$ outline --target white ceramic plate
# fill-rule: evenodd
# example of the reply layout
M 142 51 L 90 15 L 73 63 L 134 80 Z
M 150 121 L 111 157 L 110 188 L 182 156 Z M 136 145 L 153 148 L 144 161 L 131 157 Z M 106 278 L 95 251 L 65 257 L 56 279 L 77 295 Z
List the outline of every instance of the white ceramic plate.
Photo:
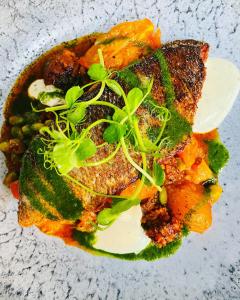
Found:
M 164 299 L 240 299 L 240 181 L 239 177 L 240 161 L 240 120 L 240 98 L 238 98 L 231 112 L 220 127 L 221 135 L 231 153 L 231 160 L 220 177 L 225 193 L 213 209 L 213 226 L 203 235 L 192 234 L 185 240 L 181 249 L 172 257 L 154 262 L 128 262 L 92 256 L 77 249 L 64 246 L 63 242 L 55 238 L 51 238 L 41 233 L 35 228 L 20 229 L 17 222 L 17 203 L 11 197 L 8 191 L 1 186 L 0 191 L 1 202 L 0 217 L 0 299 L 7 299 Z M 228 58 L 240 68 L 240 0 L 224 1 L 220 0 L 190 1 L 167 0 L 163 1 L 117 0 L 113 1 L 45 0 L 0 0 L 0 78 L 1 106 L 19 72 L 37 56 L 57 43 L 91 32 L 106 30 L 116 23 L 121 21 L 147 17 L 162 29 L 162 41 L 188 38 L 203 39 L 211 44 L 210 55 Z M 1 155 L 0 174 L 2 179 L 5 169 Z

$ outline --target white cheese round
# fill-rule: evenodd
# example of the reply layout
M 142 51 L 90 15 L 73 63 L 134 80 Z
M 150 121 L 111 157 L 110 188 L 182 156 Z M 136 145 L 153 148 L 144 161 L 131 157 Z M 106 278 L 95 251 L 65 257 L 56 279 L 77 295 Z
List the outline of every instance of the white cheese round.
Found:
M 198 107 L 195 118 L 193 128 L 193 132 L 198 133 L 202 133 L 211 131 L 219 126 L 230 111 L 237 96 L 240 89 L 240 72 L 238 68 L 232 63 L 226 59 L 216 58 L 209 58 L 206 63 L 207 72 L 206 75 L 206 79 L 203 86 L 202 95 L 201 99 L 199 100 Z
M 138 253 L 146 247 L 151 241 L 146 235 L 141 225 L 142 212 L 139 204 L 122 213 L 114 223 L 105 230 L 98 230 L 95 235 L 96 239 L 96 242 L 93 246 L 94 248 L 102 250 L 113 253 L 123 254 L 130 253 Z

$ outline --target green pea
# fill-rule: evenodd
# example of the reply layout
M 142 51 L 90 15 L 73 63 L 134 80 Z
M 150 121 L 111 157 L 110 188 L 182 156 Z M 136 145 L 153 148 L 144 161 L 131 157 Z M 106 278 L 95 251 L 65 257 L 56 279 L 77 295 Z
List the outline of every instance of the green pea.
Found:
M 20 116 L 13 116 L 9 117 L 9 123 L 12 125 L 20 125 L 24 123 L 24 118 Z
M 32 123 L 31 129 L 35 131 L 39 131 L 43 126 L 44 128 L 44 124 L 42 123 L 34 123 L 33 125 Z
M 21 128 L 17 126 L 13 126 L 11 129 L 11 134 L 14 138 L 18 138 L 22 139 L 23 137 L 23 133 Z
M 46 120 L 44 124 L 49 127 L 50 126 L 55 123 L 52 121 L 54 120 Z
M 29 125 L 24 125 L 22 128 L 23 135 L 26 136 L 27 136 L 31 135 L 32 131 L 31 126 Z
M 39 119 L 39 114 L 32 112 L 26 112 L 24 115 L 25 122 L 28 123 L 33 123 L 38 121 Z
M 18 176 L 16 172 L 8 172 L 5 177 L 3 181 L 4 184 L 8 186 L 14 181 L 18 179 Z
M 4 141 L 0 143 L 0 151 L 4 152 L 8 152 L 10 148 L 10 145 L 9 141 Z

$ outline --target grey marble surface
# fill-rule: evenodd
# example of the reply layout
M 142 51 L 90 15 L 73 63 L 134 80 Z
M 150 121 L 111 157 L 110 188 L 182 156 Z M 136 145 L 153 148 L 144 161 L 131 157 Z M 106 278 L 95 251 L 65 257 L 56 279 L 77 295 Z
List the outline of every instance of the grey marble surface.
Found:
M 174 257 L 154 262 L 128 262 L 92 256 L 77 249 L 65 246 L 61 241 L 44 235 L 34 228 L 19 228 L 17 221 L 17 205 L 3 185 L 0 189 L 0 299 L 121 299 L 240 299 L 240 180 L 239 176 L 240 160 L 239 148 L 240 140 L 240 124 L 239 120 L 240 110 L 240 98 L 239 97 L 233 109 L 220 128 L 221 135 L 231 152 L 231 159 L 227 167 L 223 172 L 220 179 L 225 191 L 220 202 L 215 205 L 213 211 L 213 227 L 203 235 L 192 234 L 184 241 L 183 246 Z M 105 30 L 119 21 L 148 17 L 161 28 L 163 41 L 185 38 L 205 39 L 211 46 L 211 55 L 229 58 L 240 67 L 240 0 L 206 0 L 202 1 L 174 0 L 131 1 L 127 0 L 84 1 L 76 0 L 0 0 L 0 85 L 1 107 L 12 84 L 21 70 L 34 58 L 57 43 L 94 31 Z M 5 170 L 1 155 L 0 162 L 0 176 L 3 177 Z

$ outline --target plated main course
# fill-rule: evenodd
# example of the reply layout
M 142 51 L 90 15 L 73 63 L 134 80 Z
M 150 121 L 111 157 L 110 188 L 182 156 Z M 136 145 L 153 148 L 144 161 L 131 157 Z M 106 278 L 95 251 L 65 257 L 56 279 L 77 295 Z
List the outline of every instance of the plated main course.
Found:
M 6 101 L 4 113 L 5 120 L 1 129 L 0 150 L 4 153 L 8 170 L 3 182 L 11 189 L 13 195 L 18 201 L 18 221 L 21 226 L 36 226 L 43 232 L 63 239 L 66 244 L 78 247 L 93 254 L 131 260 L 153 260 L 173 254 L 181 244 L 182 238 L 190 232 L 203 233 L 212 225 L 212 207 L 221 195 L 222 189 L 218 180 L 219 173 L 229 159 L 229 153 L 221 141 L 217 128 L 230 110 L 240 88 L 240 72 L 230 61 L 218 58 L 208 58 L 209 46 L 206 42 L 193 40 L 178 40 L 162 44 L 160 29 L 155 30 L 150 19 L 119 23 L 106 33 L 95 33 L 62 43 L 43 54 L 22 72 L 13 87 Z

